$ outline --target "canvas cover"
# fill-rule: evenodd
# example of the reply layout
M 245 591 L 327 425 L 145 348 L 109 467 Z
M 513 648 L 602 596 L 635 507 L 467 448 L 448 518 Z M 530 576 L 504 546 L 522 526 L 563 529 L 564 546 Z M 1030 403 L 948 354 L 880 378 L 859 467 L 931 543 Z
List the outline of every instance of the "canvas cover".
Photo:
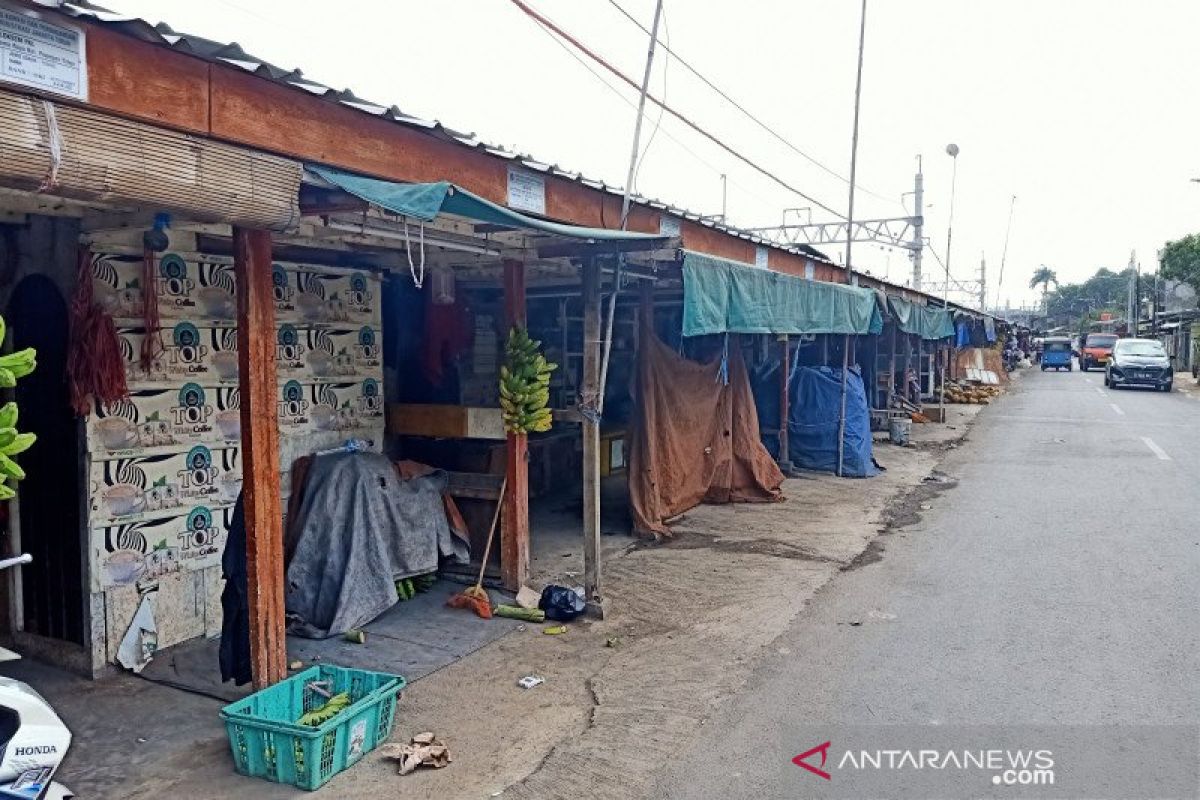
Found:
M 900 330 L 906 333 L 918 335 L 922 340 L 936 340 L 956 336 L 952 315 L 947 309 L 920 305 L 897 297 L 889 297 L 888 302 L 891 315 L 896 321 Z
M 758 418 L 745 365 L 734 337 L 728 349 L 728 384 L 721 382 L 721 358 L 703 364 L 681 357 L 644 326 L 640 340 L 638 371 L 638 398 L 630 444 L 629 471 L 630 502 L 635 533 L 659 538 L 671 535 L 664 521 L 704 502 L 714 503 L 782 501 L 780 489 L 784 476 L 760 440 Z
M 291 633 L 312 638 L 327 638 L 367 624 L 398 601 L 394 580 L 437 571 L 440 556 L 467 563 L 467 546 L 451 534 L 442 497 L 447 476 L 439 471 L 404 481 L 387 457 L 371 452 L 337 453 L 315 455 L 310 465 L 296 527 L 295 549 L 286 572 L 285 602 Z
M 794 465 L 802 468 L 830 472 L 837 472 L 839 422 L 841 414 L 841 369 L 805 366 L 797 368 L 791 375 L 789 390 L 789 455 Z M 879 473 L 873 462 L 870 411 L 862 378 L 857 368 L 848 370 L 842 475 L 849 477 L 870 477 Z
M 873 289 L 810 280 L 750 266 L 703 254 L 685 251 L 682 265 L 684 287 L 683 336 L 731 333 L 756 334 L 830 334 L 873 335 L 882 332 L 882 318 Z

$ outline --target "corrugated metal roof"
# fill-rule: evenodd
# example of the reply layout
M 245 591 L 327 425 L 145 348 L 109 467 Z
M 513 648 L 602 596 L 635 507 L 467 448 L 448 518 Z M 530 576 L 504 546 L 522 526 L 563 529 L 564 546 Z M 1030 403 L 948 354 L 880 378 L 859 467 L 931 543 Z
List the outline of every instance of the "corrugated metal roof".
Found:
M 589 188 L 622 197 L 624 188 L 609 185 L 602 181 L 587 178 L 580 173 L 482 140 L 475 134 L 452 129 L 435 120 L 426 120 L 404 112 L 395 105 L 387 106 L 358 97 L 350 89 L 338 90 L 305 77 L 300 69 L 287 69 L 276 66 L 247 52 L 237 42 L 227 43 L 176 31 L 165 23 L 153 24 L 141 18 L 120 14 L 84 0 L 61 3 L 57 0 L 30 0 L 35 4 L 111 28 L 145 41 L 162 45 L 209 61 L 227 64 L 253 74 L 399 124 L 420 129 L 437 137 L 511 161 L 531 170 L 581 184 Z M 684 208 L 656 199 L 634 194 L 634 202 L 756 244 L 802 255 L 827 264 L 835 263 L 819 250 L 807 245 L 781 245 L 751 232 Z

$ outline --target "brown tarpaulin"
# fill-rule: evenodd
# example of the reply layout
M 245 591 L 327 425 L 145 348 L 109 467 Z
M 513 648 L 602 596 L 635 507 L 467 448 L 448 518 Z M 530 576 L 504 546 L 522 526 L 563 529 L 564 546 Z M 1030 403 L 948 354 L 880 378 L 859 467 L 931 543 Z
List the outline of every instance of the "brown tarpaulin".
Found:
M 704 502 L 715 503 L 780 501 L 783 475 L 760 439 L 758 420 L 747 372 L 735 337 L 730 337 L 728 386 L 720 382 L 720 358 L 702 364 L 682 358 L 643 327 L 640 345 L 638 372 L 638 400 L 632 432 L 629 460 L 630 500 L 635 533 L 661 538 L 671 535 L 664 521 Z

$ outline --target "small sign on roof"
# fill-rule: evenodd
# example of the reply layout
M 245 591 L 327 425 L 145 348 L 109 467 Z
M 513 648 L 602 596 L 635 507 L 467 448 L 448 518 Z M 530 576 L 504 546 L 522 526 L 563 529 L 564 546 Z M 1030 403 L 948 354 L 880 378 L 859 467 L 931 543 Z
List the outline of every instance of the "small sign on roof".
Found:
M 543 177 L 509 166 L 507 176 L 507 205 L 513 209 L 532 212 L 538 214 L 546 214 L 545 187 L 545 182 Z

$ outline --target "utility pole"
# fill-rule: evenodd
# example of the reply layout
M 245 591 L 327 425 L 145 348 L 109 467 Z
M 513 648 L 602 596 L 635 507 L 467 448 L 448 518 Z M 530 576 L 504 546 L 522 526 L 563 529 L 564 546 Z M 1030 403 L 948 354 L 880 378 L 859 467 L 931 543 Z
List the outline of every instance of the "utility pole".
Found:
M 986 312 L 987 283 L 986 274 L 986 263 L 985 254 L 981 252 L 980 276 L 979 299 L 979 307 L 982 312 Z
M 847 225 L 848 232 L 845 255 L 846 285 L 853 284 L 853 273 L 851 257 L 853 238 L 856 177 L 863 62 L 865 43 L 865 23 L 867 7 L 867 0 L 862 0 L 860 23 L 860 27 L 851 147 Z M 848 384 L 848 373 L 850 366 L 850 335 L 843 335 L 843 352 L 841 382 L 840 410 L 838 431 L 837 470 L 836 474 L 840 477 L 844 475 L 844 448 L 845 442 Z
M 1132 335 L 1136 336 L 1137 324 L 1137 303 L 1136 299 L 1137 293 L 1136 252 L 1132 249 L 1128 266 L 1130 273 L 1130 279 L 1126 310 L 1127 326 Z
M 922 286 L 922 255 L 924 247 L 923 228 L 923 182 L 922 159 L 918 154 L 917 159 L 918 169 L 914 179 L 913 242 L 910 252 L 913 264 L 912 279 L 912 285 L 915 290 L 920 291 Z

